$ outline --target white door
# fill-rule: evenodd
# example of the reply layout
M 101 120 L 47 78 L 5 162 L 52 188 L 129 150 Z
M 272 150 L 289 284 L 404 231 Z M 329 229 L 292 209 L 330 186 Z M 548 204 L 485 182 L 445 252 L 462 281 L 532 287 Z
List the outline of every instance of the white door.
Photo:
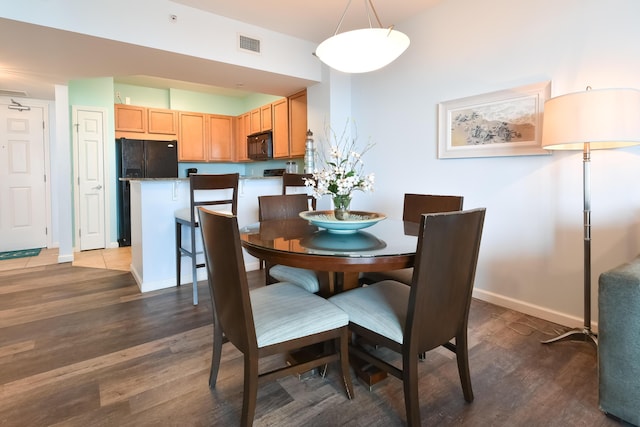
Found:
M 104 113 L 100 111 L 76 109 L 76 132 L 78 164 L 76 176 L 79 217 L 79 226 L 78 233 L 80 250 L 102 249 L 106 247 L 105 212 L 105 190 L 104 167 L 104 137 L 103 133 L 104 119 Z
M 0 251 L 47 247 L 47 216 L 45 164 L 44 111 L 42 107 L 32 106 L 27 110 L 8 109 L 10 103 L 0 99 Z

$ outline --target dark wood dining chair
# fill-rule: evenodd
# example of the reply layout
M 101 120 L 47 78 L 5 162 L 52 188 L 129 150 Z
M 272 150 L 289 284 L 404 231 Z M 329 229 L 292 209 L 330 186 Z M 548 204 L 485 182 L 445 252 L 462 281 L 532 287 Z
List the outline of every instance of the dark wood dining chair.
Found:
M 256 404 L 258 386 L 264 382 L 318 367 L 339 360 L 342 380 L 349 400 L 354 396 L 348 361 L 348 318 L 346 313 L 321 297 L 310 293 L 291 283 L 280 283 L 249 290 L 236 216 L 222 214 L 200 208 L 200 218 L 213 310 L 214 326 L 213 351 L 209 383 L 211 388 L 215 388 L 220 365 L 223 334 L 244 356 L 244 381 L 241 426 L 252 426 Z M 282 354 L 308 346 L 326 342 L 323 352 L 313 359 L 260 372 L 258 359 L 276 354 Z
M 306 194 L 301 194 L 262 196 L 258 196 L 259 208 L 259 221 L 266 221 L 293 218 L 297 218 L 300 212 L 308 210 L 308 198 Z M 286 282 L 293 283 L 312 293 L 317 293 L 320 289 L 320 282 L 317 273 L 311 270 L 277 264 L 273 265 L 265 262 L 265 283 L 269 284 L 277 282 Z
M 467 329 L 471 298 L 485 214 L 485 208 L 466 211 L 424 215 L 420 227 L 413 279 L 411 287 L 397 281 L 387 280 L 352 290 L 334 296 L 328 299 L 349 314 L 349 329 L 359 338 L 350 347 L 351 354 L 403 381 L 407 423 L 411 426 L 420 426 L 420 410 L 418 388 L 418 363 L 419 355 L 442 345 L 456 354 L 458 370 L 465 400 L 470 403 L 474 398 L 471 383 L 468 359 Z M 371 345 L 385 347 L 401 355 L 401 369 L 380 357 L 375 347 L 370 351 Z M 368 344 L 363 346 L 359 345 L 361 339 Z
M 190 183 L 190 196 L 189 207 L 179 210 L 175 212 L 175 228 L 176 276 L 177 286 L 181 286 L 181 271 L 182 257 L 187 256 L 191 258 L 193 289 L 193 304 L 198 305 L 197 278 L 197 269 L 205 266 L 204 262 L 198 262 L 198 255 L 202 255 L 202 252 L 197 252 L 197 235 L 196 231 L 199 227 L 197 212 L 198 206 L 225 206 L 233 215 L 237 214 L 239 173 L 231 174 L 193 174 L 189 177 Z M 190 239 L 188 247 L 183 247 L 182 236 L 183 227 L 188 227 Z
M 415 223 L 420 223 L 422 214 L 449 212 L 460 211 L 463 209 L 463 196 L 419 194 L 407 193 L 404 195 L 403 216 L 403 221 Z M 363 283 L 373 283 L 388 279 L 399 281 L 408 285 L 411 283 L 413 275 L 413 268 L 405 268 L 405 269 L 376 272 L 369 272 L 361 274 L 360 281 Z
M 287 189 L 293 188 L 306 187 L 305 178 L 310 179 L 313 177 L 312 174 L 304 174 L 284 173 L 282 177 L 282 194 L 284 195 L 289 194 Z M 313 195 L 307 195 L 308 200 L 311 210 L 316 210 L 317 202 Z M 304 210 L 309 210 L 308 208 Z

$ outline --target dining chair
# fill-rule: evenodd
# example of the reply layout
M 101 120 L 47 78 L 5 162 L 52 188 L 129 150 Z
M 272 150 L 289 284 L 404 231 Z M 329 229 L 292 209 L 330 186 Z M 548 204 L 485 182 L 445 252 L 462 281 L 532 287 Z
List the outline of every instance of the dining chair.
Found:
M 285 172 L 282 177 L 282 194 L 284 195 L 289 194 L 287 189 L 293 188 L 306 187 L 305 178 L 309 179 L 313 178 L 313 174 L 303 174 L 287 173 Z M 316 198 L 312 195 L 307 195 L 307 196 L 311 210 L 316 210 L 317 202 Z M 304 210 L 309 210 L 308 208 Z
M 215 388 L 220 364 L 223 335 L 244 355 L 244 381 L 241 426 L 251 426 L 254 417 L 258 386 L 267 381 L 315 368 L 339 360 L 343 386 L 349 399 L 354 396 L 348 361 L 348 317 L 345 312 L 321 297 L 310 293 L 290 283 L 278 283 L 250 290 L 245 269 L 238 225 L 236 216 L 223 214 L 199 208 L 214 320 L 213 351 L 209 382 L 210 388 Z M 323 344 L 324 351 L 313 359 L 291 364 L 260 372 L 259 361 L 263 357 L 290 352 L 310 345 Z
M 239 173 L 230 174 L 190 174 L 190 198 L 189 207 L 175 211 L 176 271 L 177 286 L 181 286 L 181 271 L 182 257 L 187 256 L 191 258 L 193 289 L 193 304 L 198 305 L 197 278 L 197 269 L 205 266 L 204 262 L 198 262 L 198 255 L 203 253 L 197 251 L 196 231 L 199 227 L 197 212 L 198 206 L 227 206 L 233 214 L 237 214 Z M 187 248 L 183 247 L 182 236 L 183 227 L 189 227 L 190 240 Z
M 308 198 L 306 194 L 299 193 L 299 194 L 264 196 L 258 196 L 259 208 L 259 220 L 264 221 L 293 218 L 297 218 L 299 213 L 308 210 Z M 317 293 L 320 289 L 320 285 L 318 276 L 316 272 L 311 270 L 277 264 L 273 265 L 266 263 L 265 268 L 265 281 L 266 285 L 277 282 L 287 282 L 295 284 L 312 293 Z
M 403 214 L 403 221 L 415 223 L 420 223 L 422 214 L 461 211 L 463 208 L 463 196 L 421 194 L 405 193 L 404 197 Z M 409 267 L 404 269 L 387 271 L 362 273 L 360 279 L 361 283 L 373 283 L 385 280 L 395 280 L 410 285 L 413 275 L 413 268 Z
M 402 380 L 403 384 L 407 422 L 409 426 L 420 426 L 420 411 L 418 389 L 418 365 L 419 355 L 442 345 L 456 354 L 457 366 L 465 400 L 469 403 L 474 399 L 469 371 L 467 329 L 471 298 L 485 214 L 485 208 L 466 211 L 424 215 L 420 227 L 412 285 L 408 286 L 397 281 L 387 280 L 338 294 L 328 299 L 349 314 L 349 329 L 358 338 L 350 346 L 349 353 Z M 380 349 L 374 346 L 385 347 L 401 355 L 401 369 L 394 365 L 395 361 L 380 358 Z M 360 345 L 361 340 L 367 344 Z

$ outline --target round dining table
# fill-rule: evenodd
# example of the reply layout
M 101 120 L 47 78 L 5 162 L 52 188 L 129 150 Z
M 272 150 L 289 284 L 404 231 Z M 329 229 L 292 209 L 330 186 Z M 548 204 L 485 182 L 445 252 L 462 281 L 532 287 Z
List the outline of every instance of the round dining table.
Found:
M 345 231 L 337 233 L 312 224 L 303 217 L 259 222 L 240 228 L 241 245 L 250 255 L 274 265 L 278 264 L 330 273 L 326 275 L 319 275 L 322 295 L 327 296 L 337 292 L 358 286 L 358 275 L 362 272 L 394 270 L 413 266 L 416 252 L 419 224 L 386 218 L 364 229 Z

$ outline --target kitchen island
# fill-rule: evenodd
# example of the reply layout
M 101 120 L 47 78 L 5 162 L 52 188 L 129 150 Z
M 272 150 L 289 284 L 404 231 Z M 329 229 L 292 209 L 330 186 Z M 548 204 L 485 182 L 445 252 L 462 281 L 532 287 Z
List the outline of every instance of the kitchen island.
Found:
M 189 178 L 122 178 L 130 181 L 131 201 L 131 271 L 141 291 L 144 292 L 176 286 L 175 239 L 175 227 L 174 212 L 189 206 Z M 258 196 L 281 194 L 282 177 L 241 177 L 238 190 L 238 222 L 240 226 L 256 222 L 258 218 Z M 184 284 L 192 284 L 190 257 L 183 257 L 180 282 Z M 258 269 L 258 260 L 245 253 L 245 265 L 248 270 Z M 198 269 L 198 280 L 207 280 L 206 269 Z M 190 233 L 183 233 L 183 247 L 189 245 Z M 196 244 L 199 252 L 202 251 L 201 239 Z M 198 261 L 203 259 L 201 254 Z

